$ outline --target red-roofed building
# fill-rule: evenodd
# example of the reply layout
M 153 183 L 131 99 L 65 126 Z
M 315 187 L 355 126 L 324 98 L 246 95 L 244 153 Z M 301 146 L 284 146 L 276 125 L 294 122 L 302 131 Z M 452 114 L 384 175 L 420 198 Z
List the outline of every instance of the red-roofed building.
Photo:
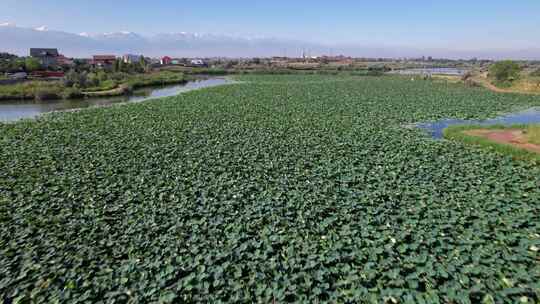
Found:
M 111 66 L 115 63 L 116 59 L 116 56 L 114 55 L 94 55 L 93 57 L 92 64 L 96 66 L 100 66 L 103 67 L 107 66 Z
M 74 61 L 72 59 L 68 58 L 61 54 L 57 57 L 57 61 L 58 65 L 63 66 L 70 66 L 74 65 Z
M 161 60 L 161 62 L 160 60 L 161 65 L 170 65 L 172 62 L 172 58 L 168 57 L 169 56 L 164 56 Z

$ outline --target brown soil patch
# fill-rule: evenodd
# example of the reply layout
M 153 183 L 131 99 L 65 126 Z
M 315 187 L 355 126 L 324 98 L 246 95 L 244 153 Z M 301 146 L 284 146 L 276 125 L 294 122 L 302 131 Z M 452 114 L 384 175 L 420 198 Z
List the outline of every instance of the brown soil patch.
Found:
M 472 130 L 464 131 L 464 134 L 472 136 L 481 137 L 485 138 L 494 142 L 511 145 L 515 147 L 530 151 L 535 152 L 540 154 L 540 145 L 529 143 L 526 136 L 522 130 L 510 129 L 476 129 Z

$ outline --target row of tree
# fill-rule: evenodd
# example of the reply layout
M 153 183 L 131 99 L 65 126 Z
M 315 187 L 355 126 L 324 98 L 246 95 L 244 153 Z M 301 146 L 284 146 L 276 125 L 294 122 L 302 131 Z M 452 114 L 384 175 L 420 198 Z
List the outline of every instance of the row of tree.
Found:
M 41 63 L 38 59 L 30 57 L 19 57 L 15 55 L 7 53 L 0 53 L 0 73 L 31 72 L 42 69 Z M 131 63 L 126 63 L 119 59 L 116 60 L 112 67 L 104 68 L 98 68 L 109 72 L 140 73 L 145 73 L 151 71 L 152 68 L 150 63 L 142 56 L 139 62 Z M 96 68 L 94 67 L 85 60 L 74 60 L 74 66 L 57 66 L 52 68 L 55 70 L 62 70 L 67 72 L 73 69 L 78 72 L 86 71 L 87 72 L 93 72 Z
M 126 63 L 121 59 L 117 59 L 114 64 L 112 68 L 113 73 L 114 72 L 135 73 L 146 73 L 151 71 L 152 67 L 149 61 L 148 61 L 143 57 L 141 55 L 139 62 L 133 63 Z
M 19 57 L 15 55 L 7 53 L 0 53 L 0 73 L 5 73 L 28 72 L 32 72 L 41 69 L 41 63 L 36 58 L 28 57 Z

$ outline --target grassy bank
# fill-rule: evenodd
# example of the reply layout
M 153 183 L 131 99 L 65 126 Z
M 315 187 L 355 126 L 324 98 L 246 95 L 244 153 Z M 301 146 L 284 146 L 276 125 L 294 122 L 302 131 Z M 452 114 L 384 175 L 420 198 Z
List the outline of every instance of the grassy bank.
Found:
M 65 87 L 60 81 L 30 81 L 21 83 L 6 85 L 0 85 L 0 100 L 37 100 L 35 101 L 45 100 L 67 98 L 74 98 L 81 97 L 83 93 L 78 89 Z
M 478 86 L 481 86 L 498 93 L 514 93 L 536 95 L 540 95 L 540 76 L 532 75 L 526 72 L 522 72 L 520 76 L 516 79 L 512 81 L 503 82 L 497 81 L 494 77 L 489 77 L 487 73 L 483 73 L 475 72 L 469 79 L 470 82 Z
M 540 105 L 538 98 L 394 77 L 371 78 L 367 77 L 295 75 L 263 76 L 239 76 L 240 83 L 204 89 L 149 102 L 47 115 L 36 120 L 0 125 L 0 264 L 2 268 L 1 293 L 5 302 L 68 303 L 80 302 L 181 303 L 493 303 L 538 302 L 540 295 L 540 236 L 540 167 L 450 141 L 438 141 L 427 138 L 422 130 L 402 128 L 404 124 L 447 118 L 485 118 L 499 112 Z
M 540 155 L 537 153 L 531 152 L 508 144 L 498 143 L 482 137 L 465 134 L 466 131 L 481 129 L 490 129 L 494 130 L 515 129 L 522 130 L 526 133 L 528 138 L 531 143 L 540 143 L 540 126 L 536 125 L 535 126 L 527 125 L 513 125 L 509 126 L 501 125 L 492 125 L 488 126 L 476 125 L 462 125 L 460 126 L 451 126 L 443 131 L 444 138 L 455 140 L 471 145 L 479 146 L 487 150 L 511 156 L 516 159 L 523 160 L 529 160 L 537 162 L 540 162 Z
M 527 137 L 530 142 L 535 144 L 539 144 L 540 146 L 540 125 L 536 124 L 532 125 L 528 125 L 526 129 Z
M 96 97 L 115 96 L 127 94 L 135 89 L 143 87 L 186 83 L 190 78 L 181 73 L 162 72 L 160 73 L 129 75 L 124 79 L 117 81 L 110 80 L 102 82 L 98 87 L 83 88 L 67 87 L 62 81 L 30 81 L 22 83 L 10 85 L 0 85 L 0 100 L 10 100 L 14 99 L 25 100 L 43 100 L 67 98 L 76 98 L 85 96 L 92 97 Z
M 143 87 L 154 86 L 160 86 L 165 85 L 186 83 L 190 77 L 188 77 L 184 74 L 165 72 L 160 73 L 146 74 L 135 75 L 127 79 L 125 83 L 131 90 Z
M 135 75 L 131 76 L 122 82 L 120 83 L 113 83 L 112 85 L 109 83 L 105 86 L 90 89 L 83 92 L 84 96 L 91 97 L 99 97 L 116 96 L 128 94 L 134 90 L 140 88 L 154 86 L 160 86 L 186 83 L 194 78 L 181 73 L 167 72 L 159 72 L 159 73 Z

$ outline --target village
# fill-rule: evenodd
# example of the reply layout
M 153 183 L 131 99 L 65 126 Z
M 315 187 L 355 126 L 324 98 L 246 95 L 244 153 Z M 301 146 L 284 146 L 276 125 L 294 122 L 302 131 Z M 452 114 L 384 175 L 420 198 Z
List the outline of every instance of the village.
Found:
M 0 73 L 2 73 L 5 79 L 20 80 L 31 78 L 52 79 L 64 77 L 67 71 L 71 69 L 88 69 L 119 70 L 122 65 L 138 64 L 144 67 L 156 68 L 173 65 L 189 67 L 206 67 L 208 66 L 205 60 L 197 58 L 192 59 L 184 58 L 172 58 L 168 56 L 164 56 L 160 58 L 152 58 L 142 55 L 126 54 L 121 56 L 106 54 L 95 55 L 90 58 L 69 58 L 62 54 L 55 48 L 31 48 L 29 51 L 29 56 L 20 61 L 22 64 L 16 64 L 19 58 L 14 55 L 10 55 L 14 64 L 0 66 Z M 6 60 L 7 56 L 0 58 Z
M 201 58 L 175 58 L 165 55 L 161 57 L 151 57 L 140 54 L 126 54 L 122 55 L 106 54 L 97 54 L 89 58 L 74 58 L 65 56 L 56 48 L 30 48 L 28 57 L 19 57 L 0 51 L 0 81 L 11 83 L 26 79 L 56 79 L 64 77 L 69 70 L 86 71 L 99 69 L 105 71 L 121 71 L 123 68 L 136 65 L 141 67 L 143 71 L 168 70 L 189 72 L 193 69 L 209 68 L 220 70 L 255 70 L 328 70 L 371 71 L 376 70 L 386 72 L 405 69 L 428 67 L 447 67 L 486 66 L 490 64 L 491 60 L 479 60 L 475 59 L 465 60 L 435 59 L 429 56 L 425 56 L 417 58 L 357 58 L 340 55 L 329 55 L 313 56 L 303 51 L 296 57 L 277 56 L 266 58 L 233 58 L 223 57 Z M 136 72 L 134 69 L 129 72 Z

